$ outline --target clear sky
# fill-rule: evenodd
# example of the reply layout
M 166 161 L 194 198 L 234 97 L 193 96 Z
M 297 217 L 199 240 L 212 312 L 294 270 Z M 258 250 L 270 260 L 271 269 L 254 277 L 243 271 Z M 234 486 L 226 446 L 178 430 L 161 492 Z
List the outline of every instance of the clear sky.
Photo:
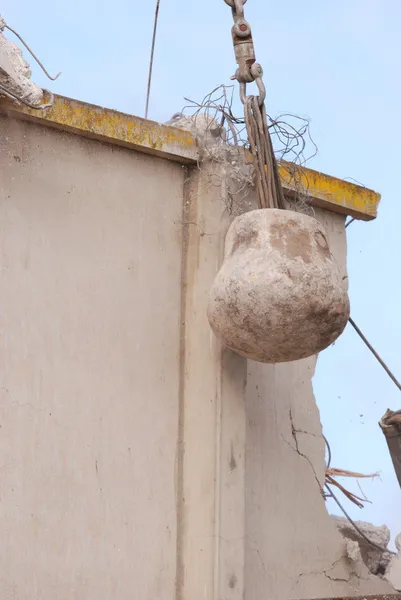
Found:
M 354 222 L 348 229 L 348 262 L 352 316 L 401 380 L 401 333 L 400 226 L 401 118 L 401 55 L 399 37 L 401 29 L 401 0 L 340 0 L 325 2 L 318 0 L 275 2 L 271 0 L 249 0 L 245 6 L 247 18 L 252 25 L 258 61 L 264 66 L 268 113 L 290 112 L 310 118 L 313 137 L 319 148 L 319 154 L 308 166 L 342 178 L 350 177 L 383 194 L 379 218 L 373 223 Z M 103 0 L 71 0 L 67 2 L 15 0 L 3 0 L 1 10 L 6 21 L 23 35 L 51 72 L 63 71 L 62 77 L 53 84 L 33 66 L 34 81 L 58 93 L 143 117 L 151 35 L 155 0 L 115 0 L 111 3 Z M 334 467 L 367 473 L 381 471 L 380 480 L 361 483 L 372 504 L 361 511 L 343 500 L 353 518 L 389 525 L 394 535 L 401 531 L 401 496 L 382 433 L 377 424 L 387 408 L 401 409 L 401 394 L 350 327 L 338 342 L 320 356 L 314 386 L 325 433 L 331 442 Z M 157 41 L 150 118 L 165 121 L 182 108 L 184 95 L 199 101 L 217 85 L 228 82 L 235 69 L 230 33 L 232 22 L 230 10 L 223 0 L 161 0 L 159 36 Z M 347 483 L 358 494 L 358 488 L 353 481 Z

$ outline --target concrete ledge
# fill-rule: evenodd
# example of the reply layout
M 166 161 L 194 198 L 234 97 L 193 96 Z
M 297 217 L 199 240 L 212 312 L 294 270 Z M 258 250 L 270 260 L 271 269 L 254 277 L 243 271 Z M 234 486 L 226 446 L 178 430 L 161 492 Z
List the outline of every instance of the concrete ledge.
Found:
M 285 191 L 290 194 L 301 188 L 311 199 L 312 204 L 330 211 L 348 215 L 360 220 L 368 221 L 376 218 L 378 206 L 381 198 L 379 194 L 367 188 L 306 168 L 296 168 L 290 163 L 284 163 L 280 168 L 280 173 Z
M 199 157 L 195 139 L 189 132 L 170 127 L 112 110 L 60 96 L 55 96 L 54 106 L 44 111 L 33 110 L 0 97 L 0 110 L 14 117 L 31 121 L 101 141 L 122 146 L 182 163 L 195 165 Z M 376 218 L 380 195 L 373 191 L 358 185 L 305 168 L 295 168 L 291 163 L 281 163 L 280 172 L 285 192 L 290 195 L 301 189 L 310 200 L 311 204 L 335 212 L 366 221 Z
M 0 109 L 13 117 L 31 121 L 101 141 L 110 143 L 159 156 L 185 164 L 190 163 L 195 164 L 197 160 L 197 149 L 195 140 L 190 133 L 172 127 L 168 127 L 143 119 L 108 109 L 60 96 L 55 96 L 54 105 L 50 108 L 43 111 L 31 109 L 23 105 L 18 105 L 5 98 L 0 98 Z

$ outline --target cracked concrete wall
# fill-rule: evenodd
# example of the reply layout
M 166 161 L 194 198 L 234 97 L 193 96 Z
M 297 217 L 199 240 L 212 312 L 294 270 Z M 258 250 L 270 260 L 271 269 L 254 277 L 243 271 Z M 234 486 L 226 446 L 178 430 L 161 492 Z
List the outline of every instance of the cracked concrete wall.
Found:
M 386 582 L 371 575 L 359 555 L 352 561 L 348 556 L 346 543 L 337 530 L 326 509 L 321 490 L 324 481 L 325 465 L 325 450 L 318 408 L 313 395 L 312 381 L 317 359 L 312 358 L 287 364 L 269 365 L 248 362 L 246 456 L 246 557 L 245 574 L 246 600 L 259 600 L 266 597 L 275 600 L 305 598 L 348 596 L 362 594 L 386 593 L 393 590 Z M 346 260 L 346 242 L 344 217 L 318 209 L 315 216 L 326 226 L 331 250 L 342 270 L 344 285 L 347 285 Z
M 211 186 L 206 164 L 195 175 L 168 161 L 1 116 L 0 161 L 1 270 L 0 357 L 2 368 L 0 396 L 1 505 L 0 596 L 49 600 L 98 598 L 161 600 L 278 600 L 391 592 L 391 586 L 370 575 L 357 554 L 349 560 L 346 545 L 328 515 L 320 491 L 324 476 L 324 444 L 311 382 L 316 362 L 314 358 L 287 365 L 267 366 L 249 362 L 246 391 L 246 360 L 219 346 L 208 326 L 206 312 L 209 290 L 219 266 L 228 218 L 221 198 L 227 191 L 221 178 Z M 316 215 L 326 226 L 333 251 L 342 268 L 346 286 L 344 218 L 318 210 Z

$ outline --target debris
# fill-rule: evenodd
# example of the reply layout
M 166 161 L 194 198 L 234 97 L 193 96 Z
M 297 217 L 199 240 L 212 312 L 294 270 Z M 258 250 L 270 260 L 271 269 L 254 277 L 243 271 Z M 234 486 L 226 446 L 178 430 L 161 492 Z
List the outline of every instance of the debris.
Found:
M 347 551 L 347 555 L 349 559 L 355 562 L 359 561 L 362 558 L 360 548 L 358 542 L 352 540 L 348 540 L 346 546 Z
M 346 518 L 331 515 L 339 532 L 347 539 L 358 543 L 363 561 L 373 575 L 383 575 L 392 557 L 390 553 L 384 552 L 375 547 L 373 547 L 360 535 Z M 379 526 L 375 526 L 369 523 L 360 521 L 356 521 L 356 523 L 366 537 L 379 546 L 387 548 L 390 538 L 390 529 L 385 525 Z
M 31 73 L 29 65 L 24 58 L 20 49 L 16 44 L 9 41 L 0 30 L 0 85 L 3 86 L 12 93 L 24 100 L 32 104 L 40 104 L 43 97 L 43 90 L 31 80 Z
M 385 573 L 385 578 L 396 590 L 401 592 L 401 533 L 395 538 L 395 544 L 398 551 L 398 555 L 391 558 L 390 562 L 387 569 Z
M 326 485 L 333 485 L 337 487 L 349 500 L 355 504 L 360 508 L 363 508 L 365 502 L 369 502 L 366 498 L 362 498 L 351 492 L 334 479 L 336 477 L 366 478 L 370 478 L 370 479 L 378 477 L 380 475 L 378 473 L 370 474 L 366 475 L 355 472 L 340 469 L 332 468 L 326 468 L 325 479 Z

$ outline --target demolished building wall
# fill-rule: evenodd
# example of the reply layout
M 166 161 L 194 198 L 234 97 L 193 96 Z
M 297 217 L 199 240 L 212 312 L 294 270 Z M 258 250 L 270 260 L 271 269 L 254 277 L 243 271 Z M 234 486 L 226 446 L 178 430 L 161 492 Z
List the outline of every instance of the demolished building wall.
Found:
M 385 525 L 379 526 L 375 526 L 369 523 L 358 521 L 355 523 L 365 537 L 362 536 L 348 519 L 344 517 L 331 516 L 338 530 L 342 536 L 349 540 L 357 542 L 360 549 L 362 559 L 372 574 L 377 575 L 384 575 L 392 556 L 390 551 L 386 551 L 390 540 L 390 529 Z
M 327 511 L 322 492 L 325 475 L 325 447 L 319 415 L 312 388 L 312 380 L 316 363 L 316 357 L 293 363 L 278 365 L 265 365 L 249 362 L 247 392 L 247 433 L 246 508 L 247 540 L 246 581 L 251 591 L 246 600 L 260 600 L 267 588 L 272 598 L 298 598 L 329 597 L 390 592 L 393 588 L 387 582 L 371 574 L 358 553 L 352 560 L 346 543 L 337 530 Z M 344 285 L 347 286 L 345 222 L 342 216 L 317 209 L 314 214 L 326 228 L 330 247 L 342 272 Z
M 227 214 L 227 179 L 230 175 L 226 165 L 205 161 L 198 170 L 196 153 L 187 171 L 188 153 L 178 164 L 128 148 L 120 149 L 110 135 L 107 143 L 92 140 L 94 128 L 105 120 L 103 132 L 121 136 L 125 116 L 80 104 L 76 110 L 73 133 L 59 133 L 46 122 L 20 123 L 6 111 L 0 122 L 4 135 L 1 140 L 2 216 L 2 334 L 0 346 L 4 375 L 0 397 L 4 408 L 1 443 L 4 465 L 1 471 L 4 542 L 2 586 L 26 598 L 37 585 L 44 600 L 59 600 L 71 594 L 85 599 L 88 589 L 101 600 L 117 594 L 120 600 L 132 599 L 133 588 L 140 598 L 207 600 L 278 600 L 392 592 L 391 585 L 369 573 L 359 553 L 351 551 L 328 515 L 321 489 L 324 481 L 324 440 L 311 384 L 316 358 L 271 367 L 248 361 L 219 346 L 208 326 L 206 314 L 209 289 L 221 261 L 224 235 L 232 217 Z M 330 246 L 346 280 L 345 217 L 316 207 L 315 214 L 327 230 Z M 150 123 L 148 137 L 156 147 L 160 141 Z M 75 104 L 64 99 L 65 113 L 73 116 Z M 81 118 L 91 129 L 76 135 Z M 168 130 L 167 141 L 177 135 Z M 131 132 L 138 125 L 132 117 Z
M 332 516 L 333 521 L 341 535 L 346 539 L 357 545 L 361 557 L 367 567 L 372 574 L 378 575 L 391 584 L 396 591 L 401 591 L 401 533 L 395 538 L 395 546 L 398 554 L 388 548 L 390 540 L 390 531 L 386 525 L 376 526 L 366 522 L 356 521 L 355 525 L 344 517 Z

